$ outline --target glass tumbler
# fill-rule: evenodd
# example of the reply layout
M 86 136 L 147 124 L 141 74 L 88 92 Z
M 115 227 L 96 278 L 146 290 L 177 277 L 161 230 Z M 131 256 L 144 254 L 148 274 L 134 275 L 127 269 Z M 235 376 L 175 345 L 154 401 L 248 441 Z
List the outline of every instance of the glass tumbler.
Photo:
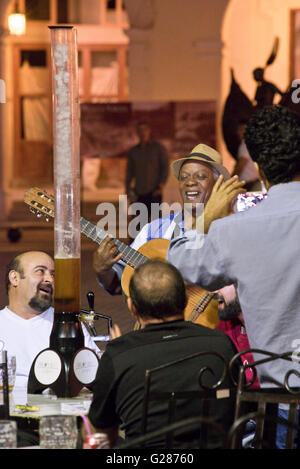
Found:
M 40 448 L 43 449 L 76 449 L 78 436 L 77 421 L 76 416 L 72 415 L 48 415 L 41 417 L 39 426 Z
M 5 449 L 16 448 L 17 446 L 17 425 L 15 421 L 11 420 L 0 420 L 0 447 L 1 449 Z
M 8 382 L 9 388 L 9 392 L 11 392 L 14 386 L 16 377 L 16 357 L 14 356 L 8 356 L 7 359 Z M 3 391 L 3 390 L 2 369 L 0 367 L 0 393 L 4 392 Z

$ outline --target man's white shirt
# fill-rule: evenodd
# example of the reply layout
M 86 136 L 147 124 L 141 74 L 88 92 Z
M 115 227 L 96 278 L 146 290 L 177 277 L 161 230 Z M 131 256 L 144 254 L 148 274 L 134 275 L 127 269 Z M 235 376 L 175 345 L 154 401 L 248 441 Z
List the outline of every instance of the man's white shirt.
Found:
M 43 350 L 49 347 L 49 341 L 54 319 L 54 309 L 51 307 L 45 311 L 29 319 L 25 319 L 14 313 L 7 306 L 0 311 L 0 350 L 6 350 L 9 356 L 16 356 L 16 377 L 15 388 L 19 387 L 22 388 L 27 387 L 28 378 L 32 363 L 38 354 Z M 82 326 L 85 342 L 85 346 L 92 349 L 99 355 L 100 350 L 94 342 L 84 326 Z

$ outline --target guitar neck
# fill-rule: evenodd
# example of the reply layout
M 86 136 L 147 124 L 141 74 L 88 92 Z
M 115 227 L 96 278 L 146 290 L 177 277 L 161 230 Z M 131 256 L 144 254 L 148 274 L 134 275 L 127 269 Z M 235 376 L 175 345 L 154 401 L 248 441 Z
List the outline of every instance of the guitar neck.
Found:
M 193 309 L 189 317 L 188 316 L 188 320 L 194 322 L 198 319 L 199 315 L 203 312 L 213 298 L 214 297 L 214 293 L 210 292 L 206 292 L 200 300 Z
M 206 292 L 198 303 L 195 309 L 196 310 L 202 312 L 203 309 L 207 306 L 214 296 L 215 294 L 211 292 Z
M 117 239 L 114 239 L 115 244 L 122 255 L 122 260 L 127 264 L 134 268 L 136 268 L 140 265 L 146 262 L 148 258 L 126 244 Z M 93 241 L 99 244 L 109 235 L 106 232 L 82 217 L 80 217 L 80 228 L 81 232 Z

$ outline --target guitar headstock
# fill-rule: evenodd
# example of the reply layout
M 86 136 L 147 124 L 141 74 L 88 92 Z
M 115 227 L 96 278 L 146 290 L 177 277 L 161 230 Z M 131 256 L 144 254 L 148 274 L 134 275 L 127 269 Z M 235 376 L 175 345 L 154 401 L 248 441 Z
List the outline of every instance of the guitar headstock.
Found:
M 30 211 L 36 214 L 39 219 L 43 214 L 46 218 L 46 221 L 49 221 L 50 218 L 54 218 L 54 196 L 50 195 L 45 191 L 37 187 L 34 187 L 25 192 L 24 197 L 24 202 L 30 207 Z

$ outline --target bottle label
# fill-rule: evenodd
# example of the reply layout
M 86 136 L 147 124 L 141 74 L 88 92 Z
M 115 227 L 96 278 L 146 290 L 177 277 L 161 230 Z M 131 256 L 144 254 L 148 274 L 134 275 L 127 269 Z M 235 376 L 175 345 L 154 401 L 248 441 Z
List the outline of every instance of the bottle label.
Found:
M 61 359 L 58 354 L 54 351 L 50 350 L 46 350 L 41 352 L 36 359 L 34 367 L 34 372 L 37 379 L 40 383 L 45 385 L 49 385 L 55 382 L 58 378 L 61 372 L 62 366 Z
M 74 373 L 76 377 L 81 383 L 85 384 L 89 384 L 93 382 L 96 376 L 99 361 L 96 354 L 92 350 L 88 349 L 83 349 L 78 351 L 74 359 L 73 366 Z

